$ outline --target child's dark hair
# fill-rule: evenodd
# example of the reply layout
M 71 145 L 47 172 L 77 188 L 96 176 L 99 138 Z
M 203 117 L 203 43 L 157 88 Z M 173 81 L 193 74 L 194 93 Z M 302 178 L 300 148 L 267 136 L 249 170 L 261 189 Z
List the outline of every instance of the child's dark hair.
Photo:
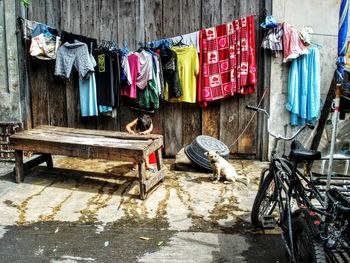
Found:
M 152 123 L 152 120 L 150 116 L 145 114 L 140 116 L 139 116 L 137 120 L 136 128 L 140 131 L 145 131 L 149 129 Z

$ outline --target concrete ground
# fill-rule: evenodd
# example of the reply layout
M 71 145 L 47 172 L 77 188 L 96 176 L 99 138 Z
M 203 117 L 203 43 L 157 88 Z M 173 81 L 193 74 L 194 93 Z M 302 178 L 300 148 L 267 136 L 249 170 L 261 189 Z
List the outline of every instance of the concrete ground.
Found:
M 55 168 L 51 170 L 41 166 L 28 171 L 24 183 L 16 184 L 12 173 L 14 162 L 0 162 L 0 247 L 0 262 L 7 262 L 150 262 L 286 262 L 283 242 L 277 230 L 265 234 L 253 228 L 250 223 L 250 211 L 257 190 L 260 171 L 267 164 L 257 161 L 232 161 L 239 174 L 248 176 L 252 182 L 247 186 L 239 182 L 232 184 L 212 184 L 207 173 L 176 171 L 172 169 L 173 160 L 166 160 L 167 173 L 165 181 L 156 186 L 144 202 L 138 199 L 138 190 L 137 171 L 130 171 L 130 163 L 112 162 L 101 160 L 83 160 L 74 158 L 54 157 Z

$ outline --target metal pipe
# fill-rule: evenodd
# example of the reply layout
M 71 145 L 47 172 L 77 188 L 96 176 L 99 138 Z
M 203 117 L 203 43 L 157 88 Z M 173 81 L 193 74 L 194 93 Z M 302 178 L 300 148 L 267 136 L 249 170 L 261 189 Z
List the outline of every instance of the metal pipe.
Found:
M 336 86 L 336 95 L 334 101 L 333 100 L 334 106 L 334 112 L 332 118 L 333 129 L 332 130 L 331 144 L 329 156 L 327 179 L 326 191 L 330 190 L 330 182 L 332 177 L 333 169 L 333 158 L 335 146 L 337 129 L 339 112 L 340 101 L 341 93 L 341 84 L 338 83 Z M 325 208 L 327 208 L 328 204 L 328 198 L 326 194 L 325 201 Z

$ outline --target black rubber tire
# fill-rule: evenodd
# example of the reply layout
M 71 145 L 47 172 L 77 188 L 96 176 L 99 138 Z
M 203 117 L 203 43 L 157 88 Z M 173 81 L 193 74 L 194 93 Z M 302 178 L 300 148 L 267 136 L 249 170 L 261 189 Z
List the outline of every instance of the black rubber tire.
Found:
M 297 262 L 314 263 L 323 263 L 327 262 L 326 259 L 324 249 L 322 243 L 316 239 L 309 224 L 304 217 L 301 215 L 292 219 L 292 228 L 293 238 L 294 254 Z
M 269 173 L 264 179 L 258 191 L 253 204 L 251 215 L 251 220 L 252 224 L 256 227 L 262 227 L 261 221 L 260 219 L 262 215 L 270 215 L 272 214 L 277 203 L 276 198 L 276 190 L 275 185 L 274 178 L 272 173 Z M 268 205 L 268 211 L 263 211 L 265 212 L 261 213 L 261 206 L 264 201 L 267 201 Z M 274 187 L 272 196 L 267 195 L 267 191 L 273 186 Z M 270 200 L 266 200 L 266 198 L 272 199 Z

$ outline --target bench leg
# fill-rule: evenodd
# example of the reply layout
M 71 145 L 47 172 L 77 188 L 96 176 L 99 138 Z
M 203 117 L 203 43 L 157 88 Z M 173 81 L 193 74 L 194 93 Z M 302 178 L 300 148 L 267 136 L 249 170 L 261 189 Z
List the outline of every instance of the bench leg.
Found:
M 50 154 L 42 154 L 46 161 L 47 166 L 49 169 L 53 168 L 53 162 L 52 155 Z
M 138 163 L 139 182 L 140 194 L 140 199 L 143 200 L 146 198 L 146 194 L 144 184 L 146 180 L 146 165 L 144 161 Z
M 156 157 L 157 167 L 158 170 L 162 170 L 161 169 L 163 165 L 162 154 L 161 149 L 157 149 L 155 153 L 156 153 Z
M 23 156 L 23 151 L 19 150 L 15 150 L 15 163 L 16 161 L 15 168 L 15 180 L 18 184 L 19 183 L 24 181 L 24 173 Z
M 157 170 L 159 171 L 163 168 L 163 164 L 162 153 L 161 148 L 155 151 L 156 154 Z M 164 181 L 164 178 L 161 180 Z

